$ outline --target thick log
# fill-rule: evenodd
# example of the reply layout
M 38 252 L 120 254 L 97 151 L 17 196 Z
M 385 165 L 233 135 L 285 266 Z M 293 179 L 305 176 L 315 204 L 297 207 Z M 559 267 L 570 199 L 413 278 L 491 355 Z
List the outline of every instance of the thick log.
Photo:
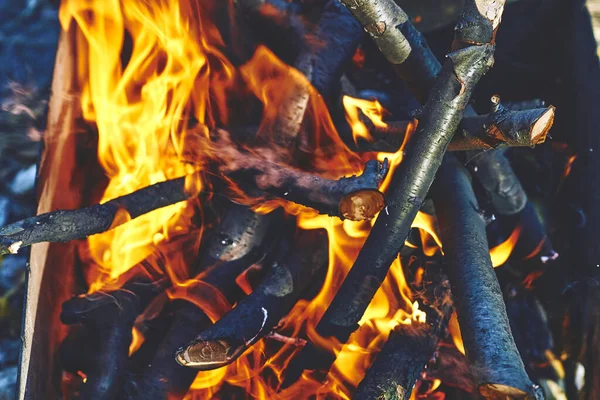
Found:
M 468 173 L 456 158 L 447 155 L 443 166 L 440 170 L 433 189 L 433 198 L 438 218 L 446 263 L 465 349 L 480 392 L 484 397 L 493 399 L 509 397 L 516 399 L 538 399 L 542 398 L 538 387 L 529 380 L 511 332 L 502 293 L 491 262 L 485 230 L 485 222 L 477 211 L 478 203 L 473 191 Z
M 412 391 L 425 366 L 433 356 L 440 340 L 444 338 L 447 332 L 447 327 L 453 308 L 450 290 L 450 285 L 445 274 L 438 268 L 429 265 L 423 278 L 423 287 L 418 288 L 420 309 L 426 311 L 426 323 L 421 323 L 414 321 L 408 325 L 400 324 L 391 332 L 388 340 L 369 369 L 358 387 L 354 399 L 361 400 L 379 399 L 400 400 L 409 399 Z
M 555 111 L 554 107 L 540 108 L 521 111 L 511 111 L 504 109 L 489 114 L 472 116 L 465 116 L 462 120 L 448 147 L 448 151 L 481 150 L 488 150 L 500 147 L 531 147 L 544 142 L 553 122 Z M 386 121 L 387 127 L 376 126 L 365 116 L 362 120 L 369 132 L 374 137 L 374 142 L 360 141 L 357 145 L 357 150 L 367 152 L 371 151 L 396 153 L 407 136 L 411 131 L 411 127 L 415 126 L 415 121 Z
M 265 160 L 248 153 L 237 153 L 241 158 L 234 158 L 235 166 L 230 165 L 221 170 L 224 176 L 238 183 L 240 188 L 250 196 L 274 198 L 280 198 L 316 209 L 323 213 L 353 220 L 362 220 L 371 218 L 384 207 L 384 196 L 378 189 L 379 184 L 386 175 L 388 168 L 387 160 L 381 164 L 374 160 L 367 162 L 362 175 L 332 180 L 309 174 Z M 19 221 L 0 229 L 0 254 L 15 253 L 22 247 L 41 242 L 63 242 L 83 238 L 112 229 L 122 222 L 115 223 L 116 216 L 121 212 L 132 219 L 156 209 L 188 199 L 193 194 L 186 189 L 186 176 L 153 185 L 102 204 L 75 210 L 58 210 Z M 222 182 L 214 187 L 214 193 L 233 197 L 240 196 L 230 190 L 228 186 Z M 126 221 L 124 217 L 116 221 Z
M 268 334 L 291 309 L 300 295 L 318 271 L 326 267 L 328 263 L 328 242 L 325 232 L 301 231 L 294 241 L 294 248 L 281 260 L 276 260 L 261 284 L 251 294 L 211 327 L 204 331 L 177 355 L 177 361 L 182 365 L 202 370 L 216 369 L 231 363 L 250 347 Z
M 70 369 L 76 369 L 83 372 L 87 378 L 80 391 L 80 397 L 87 399 L 115 399 L 124 384 L 124 374 L 127 363 L 129 346 L 132 339 L 132 330 L 135 320 L 149 302 L 164 289 L 164 280 L 155 283 L 129 282 L 123 288 L 116 291 L 106 292 L 99 291 L 88 295 L 79 296 L 67 301 L 63 305 L 61 316 L 61 321 L 67 325 L 84 324 L 78 336 L 85 338 L 84 346 L 93 346 L 93 351 L 89 350 L 80 354 L 81 350 L 73 348 L 73 343 L 77 343 L 76 337 L 71 336 L 62 346 L 61 351 L 62 357 L 69 361 L 64 365 Z
M 358 323 L 372 298 L 384 279 L 394 259 L 402 247 L 410 231 L 411 225 L 430 187 L 448 145 L 462 117 L 462 112 L 466 106 L 474 86 L 491 65 L 494 46 L 486 44 L 472 46 L 450 52 L 421 115 L 416 133 L 407 145 L 403 161 L 392 178 L 388 191 L 388 201 L 385 211 L 380 214 L 354 264 L 316 328 L 318 334 L 325 337 L 333 336 L 344 344 L 352 333 L 357 329 Z M 286 375 L 286 386 L 296 380 L 304 369 L 329 369 L 332 355 L 326 355 L 312 345 L 307 345 L 293 363 L 295 373 Z M 355 16 L 359 10 L 368 9 L 381 1 L 346 1 L 345 3 Z M 379 18 L 366 23 L 379 28 L 376 39 L 395 29 L 396 21 L 391 21 L 378 25 Z M 456 28 L 460 30 L 462 26 L 460 21 Z M 397 51 L 395 47 L 390 52 Z

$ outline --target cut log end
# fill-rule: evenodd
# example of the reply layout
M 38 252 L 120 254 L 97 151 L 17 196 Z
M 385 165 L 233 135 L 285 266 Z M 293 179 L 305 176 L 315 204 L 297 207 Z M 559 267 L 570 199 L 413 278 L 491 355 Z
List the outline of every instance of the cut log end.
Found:
M 377 190 L 370 190 L 366 189 L 353 192 L 345 196 L 340 203 L 340 214 L 343 218 L 355 221 L 371 220 L 377 213 L 383 209 L 385 205 L 384 194 Z
M 540 399 L 539 393 L 539 389 L 537 386 L 533 386 L 530 393 L 508 385 L 488 383 L 487 384 L 481 385 L 479 389 L 480 393 L 485 399 L 492 400 L 508 400 L 506 399 L 515 400 L 535 400 Z
M 187 347 L 177 352 L 176 357 L 176 361 L 183 366 L 204 371 L 213 370 L 228 365 L 236 359 L 249 347 L 242 343 L 230 343 L 225 340 L 212 340 L 210 341 L 200 341 L 193 343 Z
M 551 106 L 547 110 L 540 118 L 535 121 L 531 128 L 530 132 L 530 136 L 531 144 L 536 145 L 543 143 L 546 139 L 548 133 L 554 122 L 555 108 Z

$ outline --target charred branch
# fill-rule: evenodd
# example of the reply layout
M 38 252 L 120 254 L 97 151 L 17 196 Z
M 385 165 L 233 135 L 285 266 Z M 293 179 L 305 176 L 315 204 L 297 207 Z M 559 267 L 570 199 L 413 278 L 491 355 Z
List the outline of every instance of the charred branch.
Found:
M 202 370 L 216 369 L 231 363 L 255 343 L 267 335 L 291 309 L 302 292 L 317 272 L 327 266 L 327 241 L 325 232 L 302 231 L 296 239 L 294 247 L 283 260 L 275 262 L 259 287 L 214 325 L 203 332 L 182 351 L 178 354 L 177 359 L 180 364 Z
M 387 161 L 381 164 L 376 161 L 369 161 L 361 175 L 332 180 L 313 175 L 268 161 L 249 153 L 238 153 L 234 162 L 220 166 L 220 173 L 228 180 L 214 185 L 215 194 L 231 197 L 239 196 L 225 183 L 233 181 L 239 183 L 239 188 L 249 196 L 273 198 L 278 198 L 304 205 L 318 210 L 323 213 L 353 220 L 370 219 L 384 207 L 384 195 L 377 189 L 386 174 L 388 169 Z M 75 210 L 59 210 L 29 218 L 12 224 L 0 229 L 0 254 L 15 253 L 22 247 L 41 242 L 63 242 L 78 239 L 106 231 L 120 225 L 126 218 L 115 218 L 120 212 L 132 219 L 149 212 L 188 199 L 192 194 L 186 188 L 186 177 L 158 183 L 102 204 Z
M 122 289 L 111 292 L 97 292 L 87 295 L 76 297 L 64 303 L 60 320 L 67 325 L 82 324 L 81 330 L 73 336 L 68 337 L 66 342 L 62 346 L 61 353 L 67 369 L 75 369 L 86 374 L 87 379 L 80 391 L 80 398 L 107 399 L 116 398 L 124 383 L 124 374 L 127 364 L 129 348 L 132 338 L 132 330 L 135 320 L 145 307 L 164 287 L 164 280 L 156 283 L 129 282 Z M 84 349 L 74 348 L 83 345 Z M 84 338 L 83 343 L 79 339 Z
M 503 397 L 530 399 L 542 398 L 538 387 L 532 384 L 528 377 L 511 332 L 502 293 L 491 262 L 485 230 L 485 220 L 477 213 L 478 206 L 468 173 L 457 159 L 448 155 L 438 175 L 433 192 L 433 197 L 439 222 L 446 264 L 466 352 L 480 392 L 484 397 L 493 399 Z
M 316 328 L 319 335 L 329 337 L 333 336 L 343 344 L 347 341 L 351 333 L 356 330 L 366 308 L 383 281 L 393 261 L 402 247 L 410 231 L 411 225 L 432 183 L 450 141 L 462 118 L 462 113 L 468 102 L 474 86 L 492 64 L 493 46 L 487 45 L 473 46 L 451 52 L 439 76 L 421 115 L 416 133 L 407 145 L 403 161 L 393 176 L 388 190 L 389 194 L 385 212 L 380 214 L 354 264 Z M 306 369 L 329 368 L 329 364 L 322 365 L 317 348 L 309 344 L 295 360 L 297 372 Z M 357 1 L 350 4 L 351 13 L 381 2 Z M 299 376 L 297 373 L 287 379 L 288 384 Z M 396 26 L 388 23 L 383 26 Z M 370 22 L 378 23 L 376 19 Z
M 527 196 L 518 178 L 515 174 L 509 162 L 501 149 L 493 152 L 482 153 L 472 152 L 467 153 L 471 158 L 468 164 L 469 167 L 477 177 L 486 194 L 493 209 L 497 213 L 501 215 L 512 215 L 522 211 L 527 202 Z
M 401 400 L 408 399 L 427 362 L 433 357 L 439 342 L 446 334 L 447 325 L 453 309 L 449 282 L 441 270 L 429 271 L 433 267 L 428 267 L 419 301 L 421 309 L 426 311 L 426 323 L 419 323 L 415 321 L 408 325 L 400 324 L 391 333 L 386 343 L 358 387 L 354 398 L 359 400 L 380 399 Z
M 552 125 L 555 112 L 554 107 L 549 107 L 519 111 L 511 111 L 504 109 L 486 115 L 466 116 L 462 120 L 448 147 L 448 151 L 481 150 L 487 150 L 505 146 L 510 147 L 532 147 L 545 141 L 548 132 Z M 415 121 L 386 121 L 387 127 L 377 127 L 367 117 L 361 119 L 374 139 L 373 142 L 360 142 L 357 147 L 359 151 L 396 152 L 400 148 L 411 128 L 415 125 Z
M 115 220 L 124 222 L 125 218 L 116 219 L 117 214 L 121 213 L 133 219 L 153 210 L 186 200 L 189 196 L 185 188 L 185 178 L 167 181 L 144 188 L 137 191 L 102 204 L 75 210 L 59 210 L 39 215 L 11 224 L 0 229 L 0 254 L 15 253 L 22 247 L 41 242 L 64 242 L 76 239 L 82 239 L 88 236 L 106 231 L 119 225 L 119 221 L 114 225 Z
M 305 37 L 294 63 L 296 70 L 303 74 L 306 79 L 294 79 L 290 87 L 281 89 L 285 91 L 272 127 L 270 127 L 272 142 L 280 147 L 279 152 L 290 155 L 296 147 L 298 135 L 301 134 L 302 123 L 311 98 L 315 96 L 312 88 L 316 89 L 326 100 L 330 97 L 334 88 L 338 84 L 344 68 L 351 60 L 363 36 L 361 27 L 347 10 L 336 0 L 327 0 L 324 5 L 314 7 L 322 9 L 318 21 L 311 31 L 306 32 Z
M 427 100 L 436 78 L 442 68 L 440 63 L 432 52 L 422 34 L 415 29 L 405 12 L 392 0 L 364 1 L 347 0 L 343 2 L 367 30 L 379 48 L 421 104 Z M 468 158 L 474 160 L 474 174 L 489 192 L 489 196 L 495 200 L 494 205 L 498 213 L 513 214 L 518 212 L 524 207 L 527 198 L 525 192 L 504 155 L 492 150 L 484 153 L 475 152 L 468 154 Z M 493 43 L 496 31 L 500 22 L 504 1 L 467 1 L 455 31 L 454 49 L 487 43 Z M 474 109 L 468 106 L 464 113 L 468 116 L 476 116 Z M 507 188 L 513 191 L 507 193 Z
M 174 315 L 171 325 L 157 348 L 152 360 L 142 372 L 142 376 L 126 386 L 127 397 L 133 399 L 184 398 L 198 372 L 180 365 L 175 358 L 178 348 L 195 338 L 199 331 L 209 328 L 219 312 L 225 312 L 214 305 L 228 308 L 242 297 L 243 293 L 237 285 L 236 278 L 253 265 L 261 262 L 274 247 L 280 244 L 280 240 L 275 240 L 276 235 L 281 236 L 282 232 L 280 223 L 281 213 L 276 212 L 266 215 L 256 214 L 244 206 L 228 203 L 221 211 L 222 217 L 217 225 L 205 232 L 202 245 L 204 250 L 195 267 L 195 271 L 203 271 L 188 286 L 185 298 L 177 298 L 170 304 Z

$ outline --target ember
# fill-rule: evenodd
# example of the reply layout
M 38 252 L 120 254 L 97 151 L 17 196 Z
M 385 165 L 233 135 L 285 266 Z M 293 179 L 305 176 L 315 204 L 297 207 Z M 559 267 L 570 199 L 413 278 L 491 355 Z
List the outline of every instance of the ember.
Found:
M 446 398 L 531 399 L 556 398 L 581 391 L 593 397 L 598 367 L 592 355 L 599 351 L 598 290 L 585 280 L 591 277 L 585 266 L 598 254 L 592 239 L 586 236 L 584 252 L 558 229 L 560 223 L 598 238 L 593 200 L 597 198 L 590 116 L 577 111 L 582 138 L 554 148 L 544 145 L 556 118 L 558 124 L 563 101 L 536 86 L 522 92 L 505 90 L 496 70 L 516 72 L 506 49 L 531 0 L 520 0 L 506 7 L 507 33 L 503 35 L 504 0 L 465 0 L 461 14 L 447 9 L 435 28 L 455 26 L 453 34 L 443 31 L 446 57 L 441 61 L 411 20 L 424 29 L 435 2 L 408 15 L 395 0 L 236 0 L 163 0 L 146 3 L 132 0 L 62 0 L 60 7 L 61 33 L 44 151 L 40 166 L 38 215 L 0 228 L 0 252 L 15 253 L 33 244 L 20 398 L 109 399 L 243 398 L 442 399 Z M 591 75 L 600 95 L 600 71 L 596 54 L 573 49 L 574 74 Z M 581 224 L 548 217 L 558 201 L 585 220 Z M 568 296 L 569 304 L 557 305 L 555 299 L 567 284 L 586 289 Z M 594 40 L 588 30 L 573 26 L 573 42 Z M 576 387 L 575 366 L 586 365 L 586 388 Z M 555 0 L 579 22 L 586 10 Z M 581 272 L 566 272 L 563 258 L 582 261 Z M 585 90 L 583 77 L 575 76 L 574 91 Z M 550 199 L 539 195 L 544 184 L 553 193 Z M 550 156 L 561 158 L 560 166 L 548 167 Z M 573 176 L 590 178 L 584 189 Z M 537 97 L 547 97 L 559 106 L 547 105 Z M 593 55 L 594 71 L 585 70 Z

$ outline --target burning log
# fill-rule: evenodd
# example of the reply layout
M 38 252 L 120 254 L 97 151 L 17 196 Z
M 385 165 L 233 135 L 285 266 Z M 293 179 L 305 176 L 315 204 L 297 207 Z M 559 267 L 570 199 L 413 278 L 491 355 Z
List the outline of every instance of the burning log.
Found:
M 419 301 L 420 309 L 426 310 L 426 323 L 413 322 L 407 325 L 403 324 L 398 325 L 391 333 L 386 343 L 358 387 L 354 398 L 358 400 L 383 399 L 408 399 L 424 367 L 434 354 L 440 340 L 445 336 L 447 325 L 453 309 L 449 282 L 441 270 L 431 271 L 430 265 L 424 276 L 424 282 Z
M 154 283 L 128 282 L 122 289 L 111 292 L 97 292 L 87 295 L 76 297 L 64 303 L 60 321 L 68 325 L 83 324 L 82 332 L 63 344 L 61 353 L 63 358 L 67 360 L 66 366 L 83 372 L 87 379 L 80 392 L 81 399 L 115 399 L 124 384 L 124 374 L 128 358 L 129 347 L 132 340 L 132 330 L 135 320 L 145 307 L 164 287 L 165 280 Z M 73 347 L 78 343 L 77 336 L 85 341 L 78 346 L 83 345 L 83 349 L 93 347 L 94 351 L 85 351 L 81 355 L 81 349 Z M 93 357 L 87 358 L 91 353 Z
M 504 146 L 513 147 L 532 147 L 545 141 L 548 132 L 552 125 L 555 111 L 553 106 L 545 108 L 540 108 L 521 111 L 511 111 L 503 109 L 485 115 L 465 116 L 462 120 L 448 147 L 448 151 L 481 150 L 493 149 Z M 415 121 L 394 121 L 386 122 L 387 127 L 377 127 L 367 118 L 361 119 L 372 136 L 376 139 L 372 142 L 362 142 L 358 144 L 358 151 L 394 152 L 398 151 L 411 127 L 415 125 Z
M 235 167 L 229 166 L 222 172 L 227 178 L 239 183 L 239 187 L 255 196 L 263 196 L 280 198 L 314 208 L 323 213 L 353 220 L 371 219 L 384 205 L 384 196 L 377 188 L 387 173 L 388 167 L 387 161 L 381 164 L 374 160 L 367 162 L 362 175 L 330 180 L 279 165 L 249 154 L 238 153 L 242 158 L 235 158 Z M 121 213 L 133 219 L 150 211 L 188 199 L 192 194 L 186 188 L 186 176 L 153 185 L 102 204 L 75 210 L 58 210 L 19 221 L 0 229 L 0 254 L 15 253 L 22 247 L 41 242 L 63 242 L 79 239 L 109 230 L 123 223 L 126 218 L 115 218 Z M 215 186 L 218 194 L 231 192 L 226 185 Z
M 127 398 L 136 399 L 183 398 L 197 374 L 195 370 L 183 367 L 175 361 L 175 354 L 182 344 L 192 340 L 198 332 L 210 327 L 213 321 L 221 316 L 222 310 L 217 305 L 229 307 L 241 298 L 243 292 L 237 287 L 236 278 L 255 263 L 259 263 L 281 241 L 275 240 L 275 235 L 281 235 L 280 213 L 276 212 L 266 215 L 259 215 L 245 207 L 228 202 L 221 212 L 223 216 L 219 224 L 206 232 L 203 238 L 203 253 L 196 266 L 195 271 L 205 271 L 185 289 L 191 295 L 182 299 L 176 298 L 173 302 L 174 318 L 149 365 L 142 372 L 141 378 L 132 382 L 126 388 Z M 204 301 L 196 302 L 197 297 Z
M 471 186 L 469 175 L 456 158 L 446 155 L 446 160 L 439 173 L 434 188 L 433 197 L 439 222 L 446 263 L 456 307 L 466 353 L 481 394 L 487 398 L 514 398 L 537 399 L 542 398 L 538 386 L 532 384 L 528 377 L 511 332 L 502 293 L 491 262 L 485 230 L 485 220 L 477 213 L 478 204 Z
M 354 264 L 316 328 L 319 335 L 326 337 L 333 336 L 344 344 L 357 325 L 372 298 L 384 279 L 393 261 L 404 244 L 412 223 L 432 183 L 450 141 L 462 118 L 462 112 L 466 106 L 474 86 L 491 65 L 494 47 L 490 44 L 468 43 L 467 47 L 455 49 L 448 55 L 448 59 L 438 77 L 425 106 L 416 132 L 406 147 L 404 159 L 390 181 L 388 201 L 385 211 L 380 214 Z M 354 0 L 344 2 L 378 42 L 389 34 L 392 41 L 379 48 L 395 57 L 402 51 L 407 51 L 405 43 L 395 36 L 397 20 L 380 21 L 378 10 L 384 2 Z M 323 358 L 331 359 L 331 355 L 324 355 L 314 346 L 308 344 L 294 361 L 296 374 L 288 374 L 287 384 L 297 379 L 303 369 L 329 368 L 330 363 L 324 362 Z M 482 6 L 491 19 L 487 23 L 495 29 L 499 23 L 504 3 L 484 2 Z M 462 18 L 457 25 L 457 38 L 461 39 L 467 26 Z
M 300 295 L 317 272 L 327 266 L 327 240 L 324 232 L 302 231 L 296 239 L 294 247 L 283 260 L 275 262 L 259 287 L 250 295 L 211 327 L 203 332 L 177 355 L 178 362 L 182 365 L 202 370 L 216 369 L 231 363 L 252 345 L 267 335 L 291 309 Z
M 352 58 L 363 36 L 361 27 L 347 10 L 336 0 L 327 0 L 324 5 L 315 7 L 323 9 L 313 31 L 306 34 L 300 50 L 294 63 L 295 68 L 305 76 L 306 80 L 298 79 L 294 80 L 292 87 L 282 88 L 285 92 L 273 125 L 270 129 L 272 135 L 273 143 L 280 147 L 280 151 L 286 153 L 292 153 L 296 147 L 296 140 L 301 131 L 302 124 L 311 96 L 311 89 L 308 83 L 326 99 L 330 97 L 336 84 L 338 85 L 344 67 Z

